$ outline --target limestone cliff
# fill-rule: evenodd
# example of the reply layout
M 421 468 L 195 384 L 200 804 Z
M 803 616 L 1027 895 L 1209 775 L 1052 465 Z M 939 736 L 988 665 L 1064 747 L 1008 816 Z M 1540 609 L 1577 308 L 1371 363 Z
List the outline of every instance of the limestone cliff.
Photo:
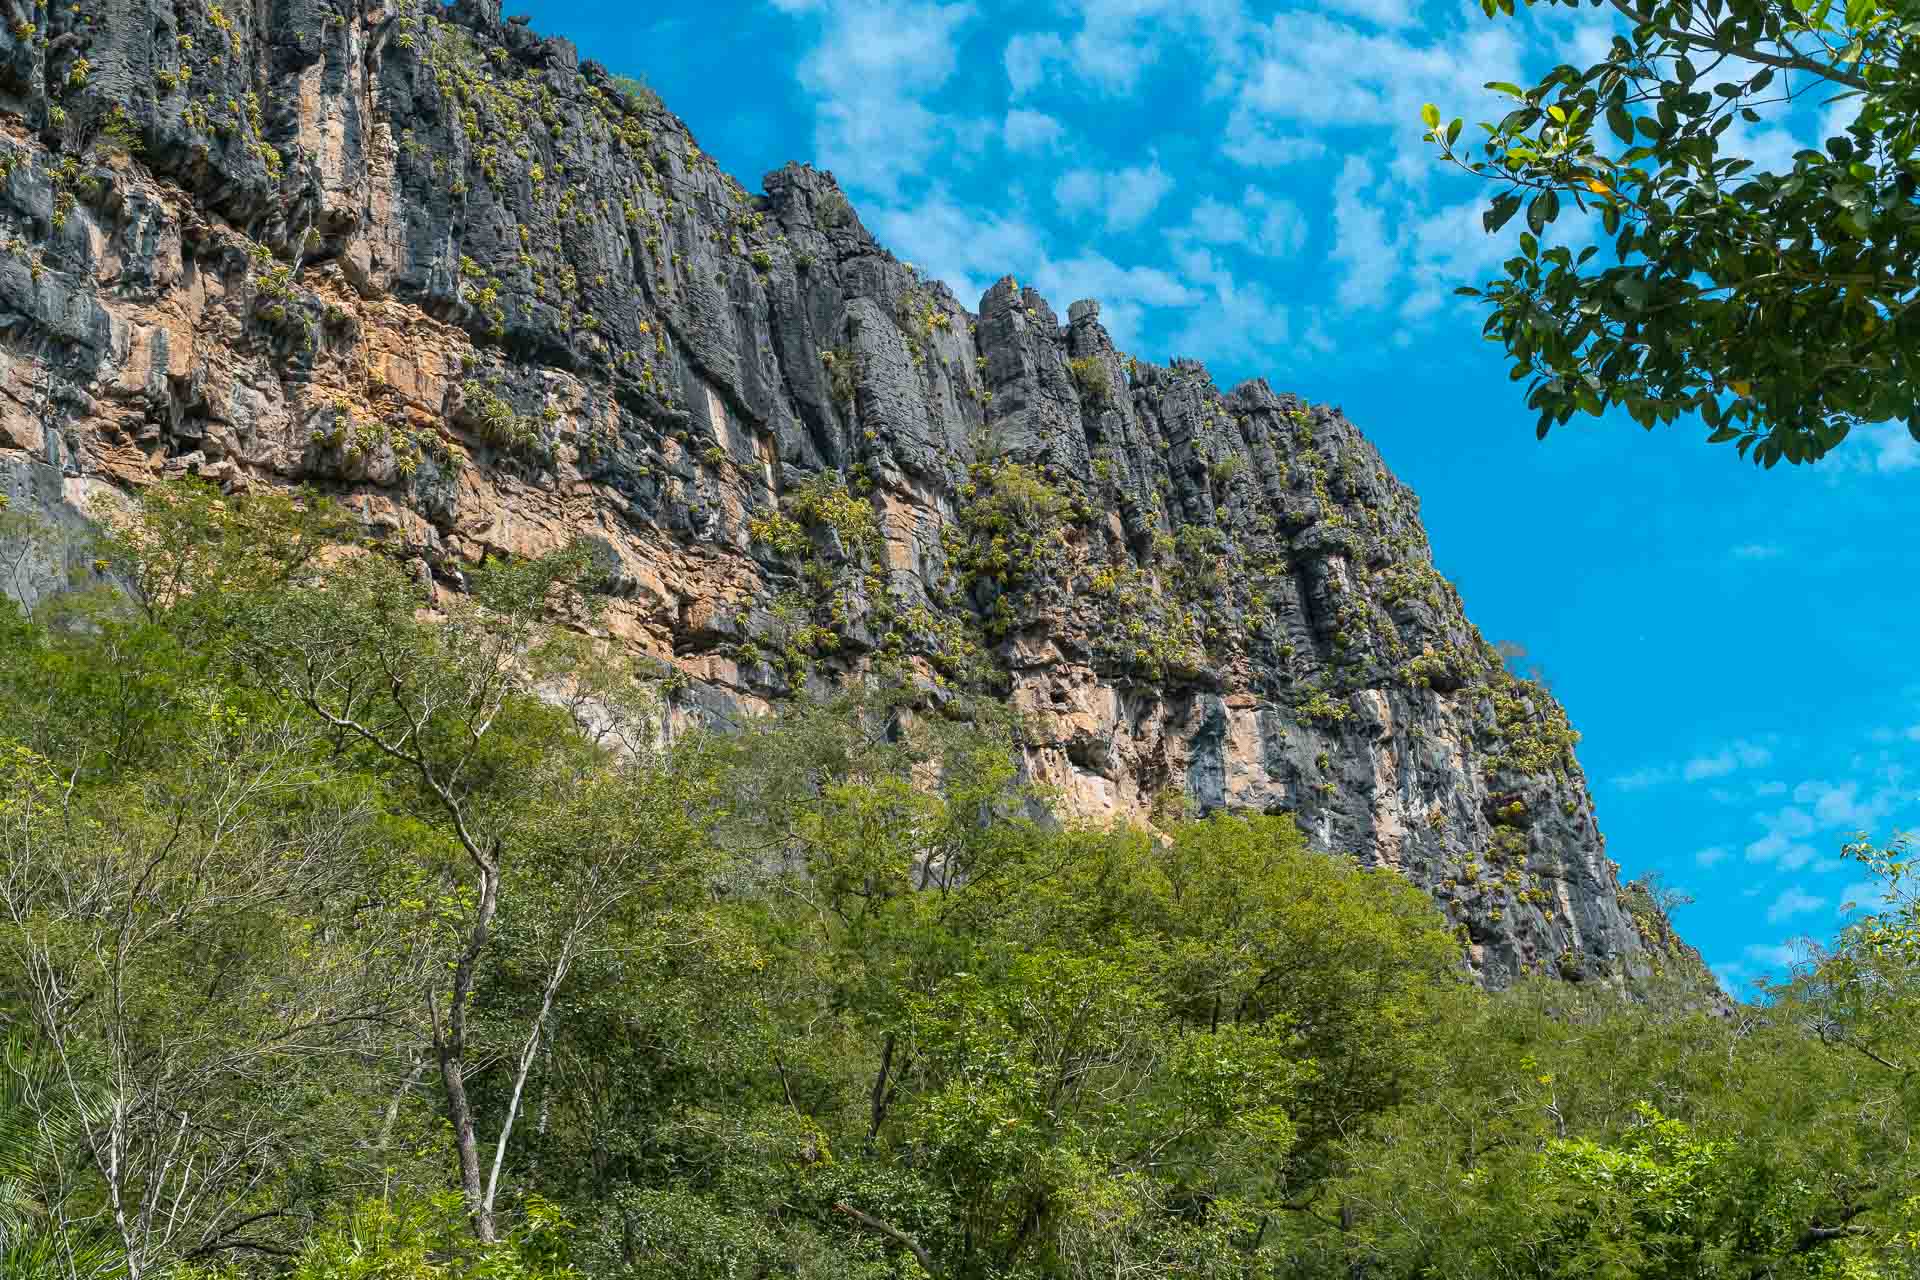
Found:
M 670 684 L 685 715 L 733 713 L 879 666 L 908 674 L 933 702 L 968 686 L 1006 696 L 1029 715 L 1028 767 L 1084 815 L 1137 815 L 1180 795 L 1196 806 L 1292 811 L 1318 844 L 1396 867 L 1440 899 L 1490 983 L 1536 969 L 1574 976 L 1643 974 L 1680 949 L 1606 859 L 1564 711 L 1545 692 L 1506 673 L 1432 566 L 1415 499 L 1341 414 L 1253 382 L 1223 394 L 1192 361 L 1159 368 L 1114 350 L 1093 302 L 1075 302 L 1064 325 L 1037 292 L 1004 278 L 971 311 L 876 244 L 828 174 L 790 165 L 752 193 L 721 173 L 660 103 L 481 0 L 444 9 L 414 0 L 0 0 L 0 477 L 14 504 L 74 527 L 91 492 L 189 471 L 233 488 L 311 482 L 341 494 L 388 546 L 457 591 L 463 563 L 594 538 L 606 564 L 612 635 L 684 673 Z M 11 559 L 10 593 L 30 599 L 91 564 L 55 550 Z

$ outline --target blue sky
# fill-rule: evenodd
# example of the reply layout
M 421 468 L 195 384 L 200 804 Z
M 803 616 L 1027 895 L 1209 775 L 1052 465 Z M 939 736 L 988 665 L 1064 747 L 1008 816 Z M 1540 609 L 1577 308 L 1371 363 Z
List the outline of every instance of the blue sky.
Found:
M 566 35 L 614 71 L 646 78 L 721 164 L 748 185 L 792 158 L 833 170 L 885 244 L 971 301 L 1005 272 L 1040 285 L 1057 307 L 1096 296 L 1120 346 L 1151 360 L 1198 356 L 1225 388 L 1250 375 L 1344 409 L 1421 498 L 1436 557 L 1487 638 L 1523 644 L 1572 714 L 1610 851 L 1629 876 L 1656 869 L 1697 900 L 1677 921 L 1731 987 L 1783 966 L 1797 937 L 1829 937 L 1863 877 L 1838 852 L 1855 829 L 1882 838 L 1920 823 L 1920 668 L 1910 660 L 1920 612 L 1920 449 L 1899 425 L 1862 430 L 1819 466 L 1757 471 L 1690 423 L 1648 433 L 1623 420 L 1574 422 L 1540 443 L 1497 349 L 1479 338 L 1480 315 L 1451 288 L 1481 281 L 1511 247 L 1480 232 L 1476 180 L 1445 170 L 1420 141 L 1422 101 L 1474 120 L 1500 113 L 1482 84 L 1593 57 L 1608 31 L 1596 13 L 1559 8 L 1492 23 L 1473 5 L 1337 0 L 1291 11 L 1234 0 L 716 0 L 635 8 L 629 0 L 523 0 L 541 33 Z M 1757 160 L 1776 162 L 1846 119 L 1843 105 L 1812 108 L 1729 135 Z

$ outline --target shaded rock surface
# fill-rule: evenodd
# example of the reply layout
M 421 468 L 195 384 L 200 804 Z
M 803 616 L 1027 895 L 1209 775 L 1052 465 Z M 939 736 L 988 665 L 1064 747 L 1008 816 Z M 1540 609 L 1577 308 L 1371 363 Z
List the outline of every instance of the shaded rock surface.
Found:
M 829 174 L 789 165 L 751 192 L 721 172 L 660 103 L 483 0 L 443 6 L 411 0 L 88 0 L 41 9 L 0 3 L 0 316 L 0 482 L 14 514 L 40 512 L 71 533 L 92 494 L 190 472 L 234 489 L 309 482 L 337 493 L 395 553 L 420 560 L 445 591 L 488 553 L 536 554 L 587 536 L 607 569 L 609 636 L 678 668 L 673 697 L 686 717 L 726 721 L 870 669 L 906 674 L 934 704 L 963 687 L 998 693 L 1027 713 L 1027 768 L 1081 815 L 1139 817 L 1166 805 L 1292 812 L 1319 845 L 1393 867 L 1435 894 L 1493 984 L 1536 970 L 1597 978 L 1644 974 L 1688 952 L 1606 856 L 1564 712 L 1545 691 L 1507 673 L 1432 565 L 1416 499 L 1340 412 L 1252 382 L 1223 393 L 1192 360 L 1158 367 L 1116 351 L 1091 300 L 1060 316 L 1035 290 L 1003 278 L 971 309 L 876 244 Z M 21 566 L 0 588 L 29 601 L 97 568 L 59 537 L 0 564 Z

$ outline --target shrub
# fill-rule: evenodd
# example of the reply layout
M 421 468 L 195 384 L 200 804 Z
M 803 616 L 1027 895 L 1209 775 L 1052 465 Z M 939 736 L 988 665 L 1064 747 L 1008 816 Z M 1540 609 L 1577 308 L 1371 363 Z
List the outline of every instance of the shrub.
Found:
M 1076 387 L 1087 402 L 1097 408 L 1108 408 L 1112 402 L 1111 377 L 1105 361 L 1096 355 L 1073 359 L 1068 362 L 1069 373 Z

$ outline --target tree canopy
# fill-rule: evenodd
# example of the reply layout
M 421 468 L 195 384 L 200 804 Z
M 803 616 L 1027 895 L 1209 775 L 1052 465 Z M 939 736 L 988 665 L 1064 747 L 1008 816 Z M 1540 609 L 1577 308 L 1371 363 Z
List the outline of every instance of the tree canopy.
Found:
M 1489 234 L 1523 216 L 1520 251 L 1490 283 L 1460 289 L 1487 305 L 1485 336 L 1505 347 L 1544 435 L 1579 411 L 1595 415 L 1617 406 L 1646 428 L 1696 414 L 1715 441 L 1766 466 L 1817 461 L 1861 424 L 1900 421 L 1920 440 L 1920 311 L 1920 155 L 1920 9 L 1893 0 L 1589 0 L 1621 25 L 1604 58 L 1588 66 L 1558 65 L 1530 86 L 1491 82 L 1514 106 L 1476 138 L 1429 104 L 1423 119 L 1441 155 L 1494 184 L 1483 221 Z M 1817 130 L 1807 108 L 1836 109 L 1851 123 L 1793 153 L 1789 167 L 1768 168 L 1746 151 L 1752 125 Z M 1514 14 L 1513 0 L 1481 0 L 1488 17 Z
M 590 558 L 501 563 L 448 599 L 376 548 L 313 545 L 336 517 L 319 498 L 239 498 L 181 485 L 153 492 L 104 551 L 139 595 L 72 598 L 0 615 L 0 1278 L 494 1280 L 1090 1280 L 1094 1277 L 1899 1277 L 1920 1263 L 1913 1045 L 1920 1040 L 1920 959 L 1906 846 L 1851 845 L 1885 898 L 1765 1002 L 1735 1007 L 1680 978 L 1633 989 L 1542 980 L 1492 996 L 1466 982 L 1458 944 L 1431 900 L 1389 870 L 1314 849 L 1286 815 L 1217 814 L 1148 828 L 1063 822 L 1016 770 L 1019 720 L 988 706 L 927 716 L 909 690 L 863 689 L 722 735 L 673 717 L 659 672 L 594 642 Z

